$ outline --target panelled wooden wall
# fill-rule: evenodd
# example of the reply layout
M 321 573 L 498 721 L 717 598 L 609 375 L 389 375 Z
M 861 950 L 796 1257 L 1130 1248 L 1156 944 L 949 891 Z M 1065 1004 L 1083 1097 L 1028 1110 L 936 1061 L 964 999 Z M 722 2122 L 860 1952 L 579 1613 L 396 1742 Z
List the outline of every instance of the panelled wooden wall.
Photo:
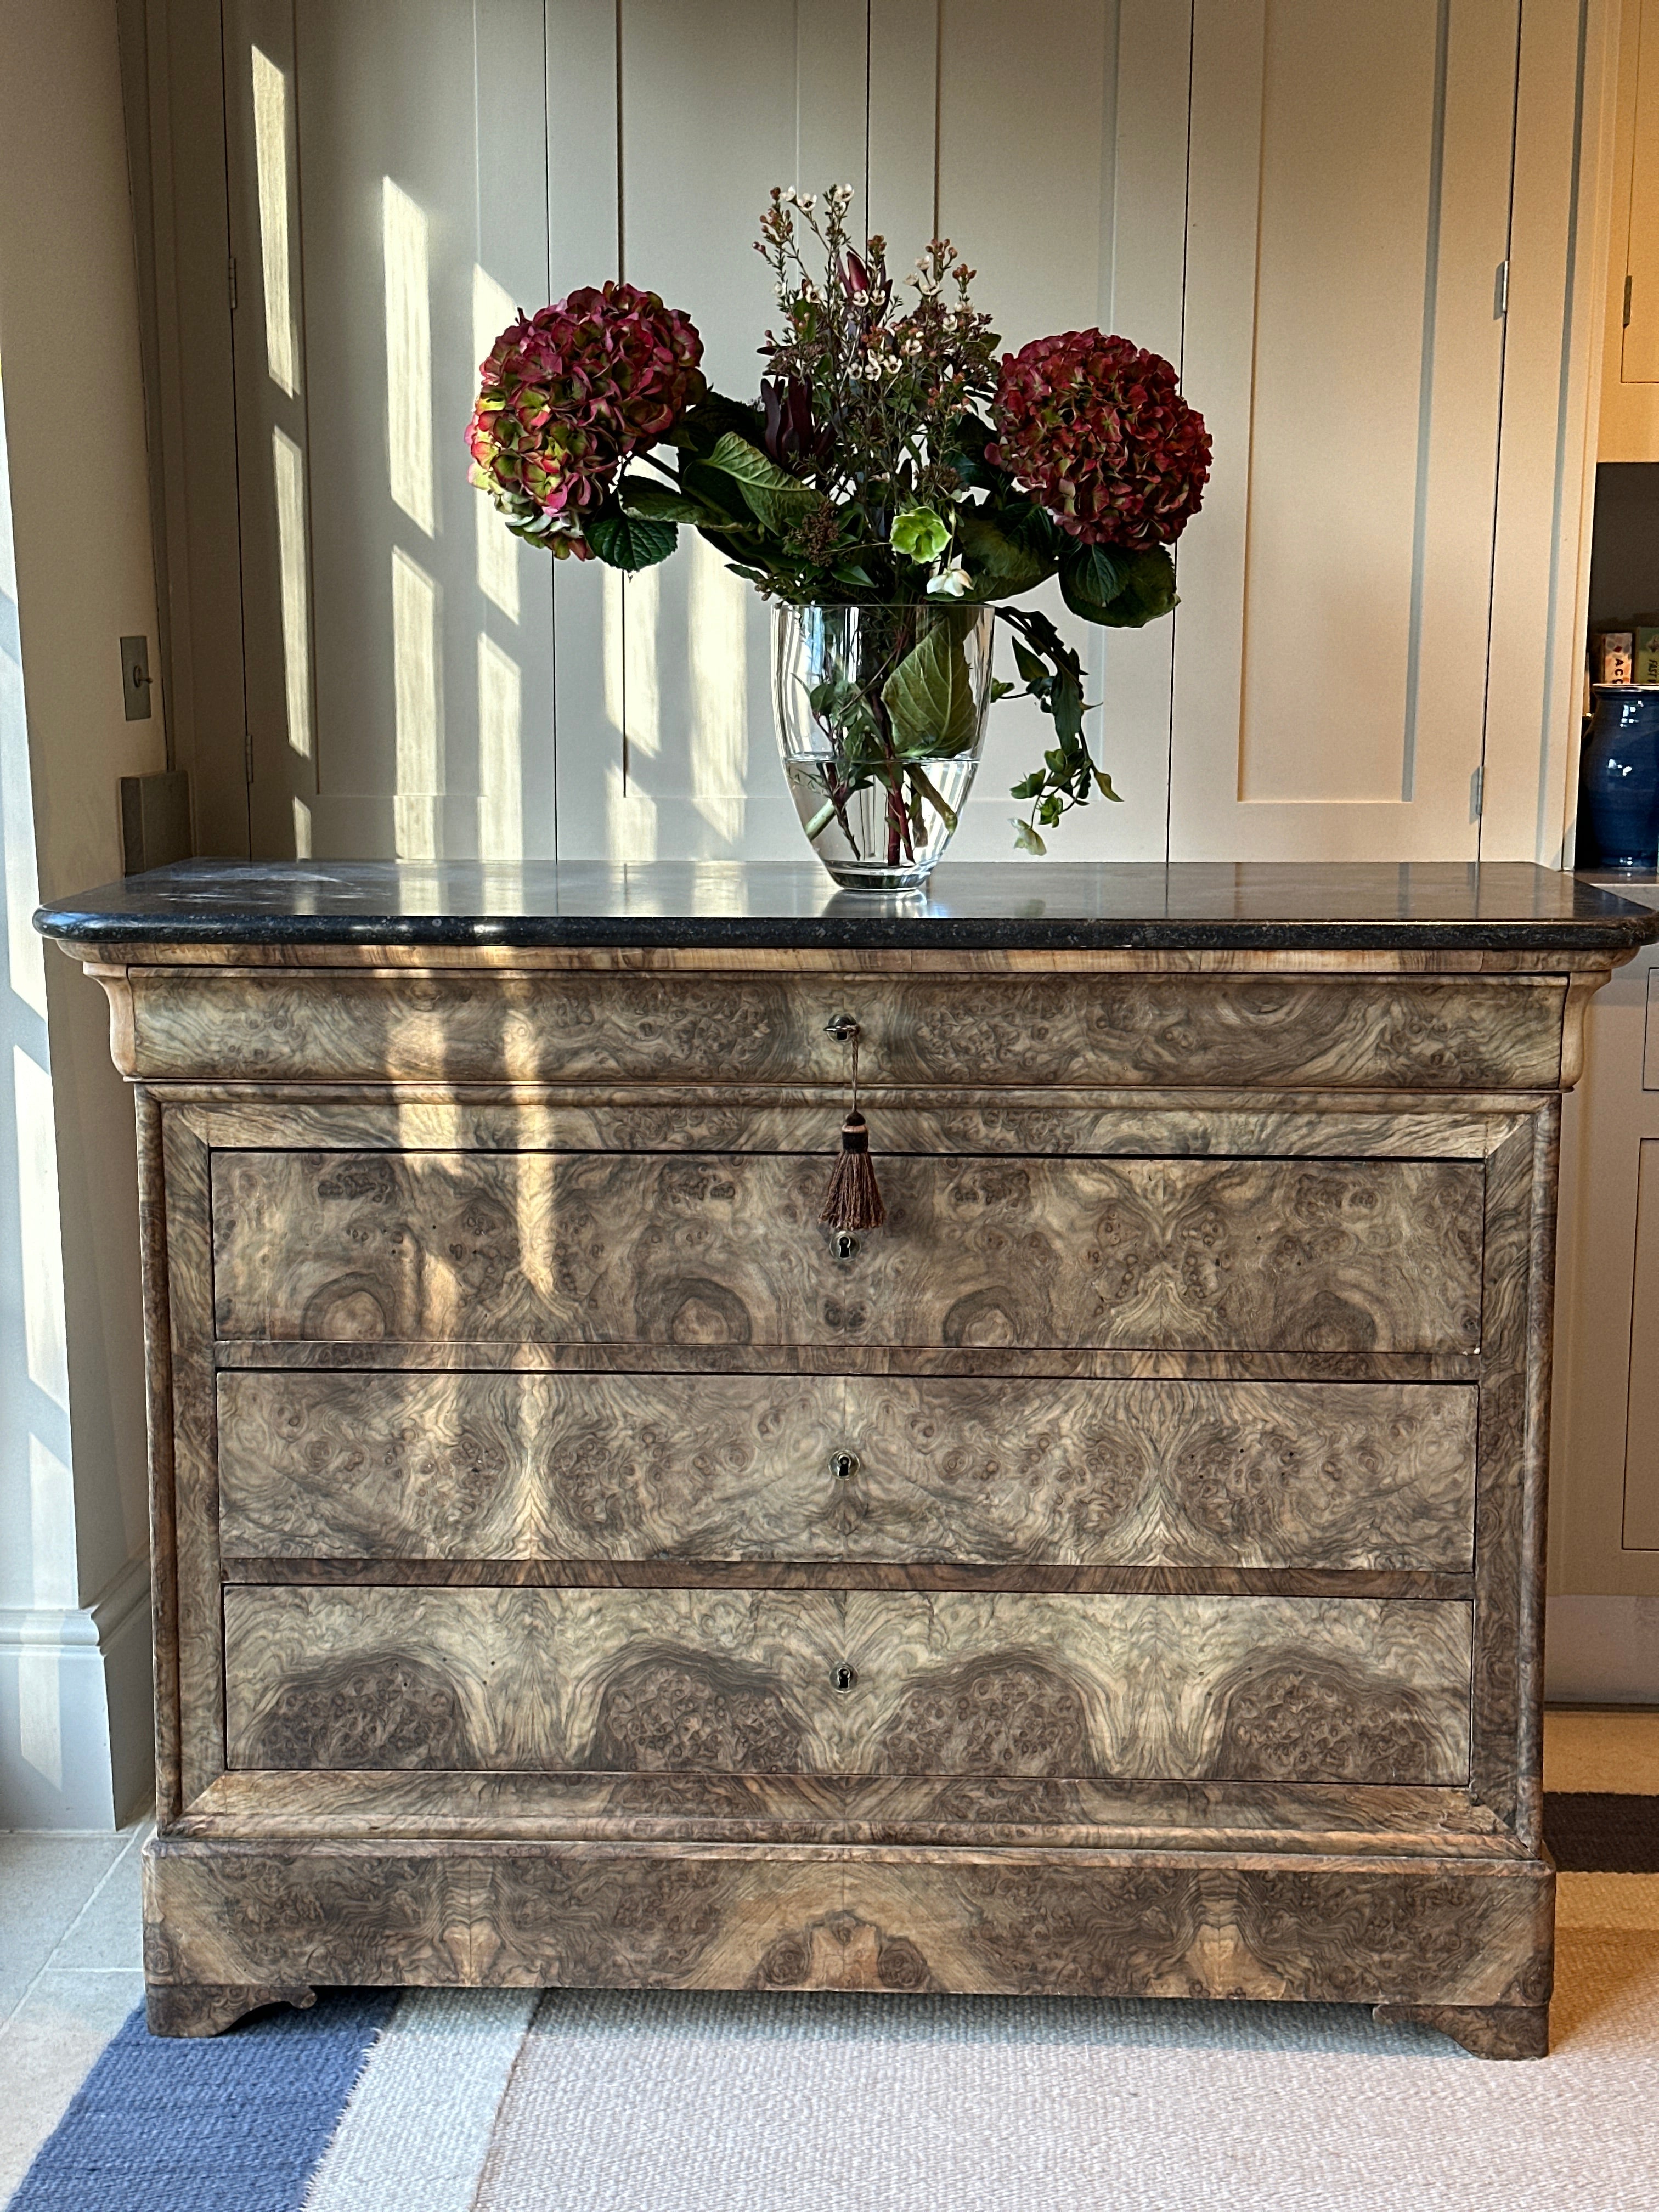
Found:
M 477 361 L 510 313 L 619 271 L 693 313 L 718 385 L 751 395 L 771 297 L 751 237 L 769 185 L 848 179 L 902 266 L 939 229 L 963 248 L 1006 343 L 1098 321 L 1171 356 L 1216 437 L 1206 507 L 1182 543 L 1176 619 L 1135 636 L 1084 631 L 1105 755 L 1127 801 L 1068 823 L 1056 857 L 1556 857 L 1568 808 L 1584 477 L 1596 256 L 1580 246 L 1594 220 L 1610 10 L 1601 0 L 146 0 L 158 276 L 154 292 L 172 640 L 179 757 L 195 770 L 200 847 L 270 855 L 795 856 L 801 848 L 771 734 L 766 610 L 700 540 L 634 580 L 517 546 L 466 483 L 464 435 Z M 1042 744 L 1040 717 L 1002 705 L 957 850 L 1008 857 L 1008 784 Z M 234 311 L 209 276 L 220 253 L 234 267 Z M 220 53 L 221 112 L 200 62 L 204 40 Z

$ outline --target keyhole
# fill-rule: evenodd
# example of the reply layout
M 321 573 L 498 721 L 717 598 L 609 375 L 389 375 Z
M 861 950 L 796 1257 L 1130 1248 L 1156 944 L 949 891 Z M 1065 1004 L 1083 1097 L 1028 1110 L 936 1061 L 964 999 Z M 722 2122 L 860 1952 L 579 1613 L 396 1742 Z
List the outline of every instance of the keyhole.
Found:
M 850 1231 L 842 1231 L 835 1233 L 832 1239 L 832 1249 L 835 1257 L 841 1261 L 849 1261 L 857 1255 L 860 1248 L 859 1237 Z
M 841 1662 L 833 1668 L 831 1675 L 832 1685 L 837 1692 L 848 1692 L 855 1684 L 858 1679 L 856 1671 L 849 1663 Z
M 860 1472 L 860 1462 L 856 1453 L 842 1449 L 831 1454 L 830 1461 L 830 1470 L 833 1477 L 841 1480 L 850 1480 Z

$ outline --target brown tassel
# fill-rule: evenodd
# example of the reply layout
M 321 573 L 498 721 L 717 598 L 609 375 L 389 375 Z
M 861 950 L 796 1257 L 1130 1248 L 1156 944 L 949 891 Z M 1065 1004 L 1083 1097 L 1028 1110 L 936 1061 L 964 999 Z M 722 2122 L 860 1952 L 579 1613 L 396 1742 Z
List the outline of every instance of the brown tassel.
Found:
M 840 1149 L 819 1218 L 820 1223 L 835 1231 L 856 1232 L 880 1228 L 885 1219 L 885 1211 L 870 1153 L 868 1125 L 859 1108 L 859 1033 L 857 1024 L 843 1016 L 827 1024 L 828 1033 L 851 1046 L 852 1101 L 841 1133 Z
M 885 1211 L 870 1153 L 868 1127 L 864 1115 L 855 1107 L 847 1115 L 841 1134 L 840 1149 L 819 1218 L 822 1224 L 837 1231 L 862 1231 L 879 1228 L 885 1220 Z

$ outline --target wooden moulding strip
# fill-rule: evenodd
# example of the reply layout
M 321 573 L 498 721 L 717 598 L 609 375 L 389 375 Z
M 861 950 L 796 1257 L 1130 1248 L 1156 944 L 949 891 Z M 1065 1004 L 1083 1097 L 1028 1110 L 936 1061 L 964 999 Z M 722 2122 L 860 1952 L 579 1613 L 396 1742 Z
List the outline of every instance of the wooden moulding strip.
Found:
M 945 1563 L 646 1560 L 586 1561 L 297 1559 L 226 1557 L 222 1565 L 227 1584 L 354 1587 L 501 1587 L 873 1590 L 970 1590 L 1076 1594 L 1294 1595 L 1471 1602 L 1474 1589 L 1474 1574 L 1398 1570 L 1034 1565 L 966 1565 Z
M 1455 948 L 1137 951 L 1128 949 L 980 951 L 806 948 L 512 947 L 489 945 L 456 945 L 198 944 L 163 941 L 106 945 L 64 939 L 60 949 L 95 972 L 159 967 L 240 969 L 376 969 L 408 973 L 465 969 L 482 972 L 683 972 L 740 976 L 774 972 L 818 975 L 1018 974 L 1424 975 L 1606 975 L 1633 956 L 1638 947 L 1504 951 Z
M 1291 1851 L 1337 1856 L 1527 1857 L 1532 1855 L 1465 1790 L 1439 1786 L 939 1778 L 705 1773 L 363 1771 L 241 1770 L 218 1777 L 179 1821 L 173 1833 L 245 1841 L 336 1837 L 463 1837 L 538 1841 L 612 1839 L 1036 1845 L 1068 1849 Z
M 213 1348 L 214 1364 L 220 1370 L 380 1371 L 824 1374 L 1044 1378 L 1335 1382 L 1346 1381 L 1466 1382 L 1480 1378 L 1480 1354 L 1458 1352 L 1344 1353 L 1042 1350 L 1032 1351 L 985 1347 L 817 1345 L 686 1346 L 441 1340 L 221 1340 Z

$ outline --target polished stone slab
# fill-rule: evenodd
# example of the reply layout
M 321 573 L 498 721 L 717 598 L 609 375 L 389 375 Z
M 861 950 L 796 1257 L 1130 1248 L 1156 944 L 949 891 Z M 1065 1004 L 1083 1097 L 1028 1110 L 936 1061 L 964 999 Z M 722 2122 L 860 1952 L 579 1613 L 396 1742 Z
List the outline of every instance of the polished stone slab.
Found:
M 1659 935 L 1659 915 L 1572 875 L 1520 863 L 945 863 L 924 895 L 894 897 L 840 891 L 815 863 L 660 862 L 625 867 L 593 863 L 252 862 L 197 860 L 131 878 L 40 909 L 35 923 L 46 935 L 88 945 L 240 944 L 1081 951 L 1375 950 L 1630 951 Z

